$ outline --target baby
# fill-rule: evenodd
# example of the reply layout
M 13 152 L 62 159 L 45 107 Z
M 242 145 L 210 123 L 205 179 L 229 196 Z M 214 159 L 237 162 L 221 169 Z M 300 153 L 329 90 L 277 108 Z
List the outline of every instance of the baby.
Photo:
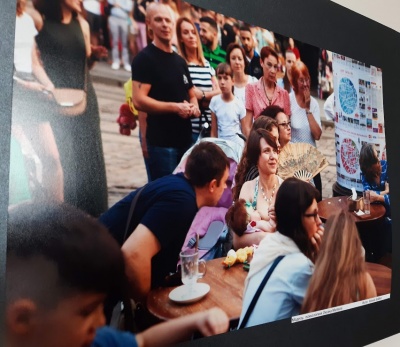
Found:
M 268 220 L 262 219 L 259 212 L 248 205 L 244 199 L 238 199 L 229 209 L 226 215 L 226 222 L 231 229 L 239 236 L 241 236 L 246 233 L 261 232 L 275 232 L 276 228 L 275 215 L 273 207 L 270 208 L 268 212 Z

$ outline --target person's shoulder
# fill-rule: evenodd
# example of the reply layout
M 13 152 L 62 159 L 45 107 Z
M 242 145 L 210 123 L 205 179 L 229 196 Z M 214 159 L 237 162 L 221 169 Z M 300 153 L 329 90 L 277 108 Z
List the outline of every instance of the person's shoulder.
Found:
M 107 326 L 97 329 L 96 333 L 95 338 L 91 346 L 94 347 L 118 347 L 129 346 L 136 347 L 137 343 L 135 335 L 131 333 L 127 332 L 122 332 Z

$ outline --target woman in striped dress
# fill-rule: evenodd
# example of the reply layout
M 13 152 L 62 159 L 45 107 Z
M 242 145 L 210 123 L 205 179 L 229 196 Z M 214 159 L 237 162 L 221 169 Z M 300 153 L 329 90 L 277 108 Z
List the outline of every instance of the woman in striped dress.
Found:
M 211 124 L 211 112 L 209 108 L 209 103 L 212 97 L 220 93 L 219 87 L 215 77 L 215 71 L 205 59 L 203 53 L 199 35 L 193 22 L 184 16 L 178 19 L 176 26 L 179 52 L 184 59 L 186 60 L 192 81 L 195 88 L 195 92 L 201 112 L 201 117 L 192 119 L 192 132 L 193 144 L 197 141 L 199 134 L 204 123 L 208 123 L 209 126 L 206 135 L 209 136 Z

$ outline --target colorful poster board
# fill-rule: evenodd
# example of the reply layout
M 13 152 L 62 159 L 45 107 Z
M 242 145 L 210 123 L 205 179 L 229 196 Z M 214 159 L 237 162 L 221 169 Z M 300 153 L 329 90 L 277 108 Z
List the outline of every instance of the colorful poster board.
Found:
M 333 68 L 335 99 L 335 133 L 337 181 L 341 186 L 349 189 L 353 187 L 358 191 L 363 191 L 359 161 L 360 150 L 364 142 L 375 144 L 379 159 L 386 159 L 386 146 L 384 126 L 383 96 L 382 85 L 382 70 L 378 68 L 339 54 L 333 53 Z

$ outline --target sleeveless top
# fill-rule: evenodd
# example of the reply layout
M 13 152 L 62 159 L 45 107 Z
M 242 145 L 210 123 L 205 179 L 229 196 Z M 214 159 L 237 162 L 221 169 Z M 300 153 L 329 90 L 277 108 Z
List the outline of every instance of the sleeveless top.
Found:
M 66 24 L 51 20 L 46 19 L 42 29 L 37 36 L 36 40 L 45 69 L 49 77 L 54 84 L 56 88 L 69 88 L 84 89 L 86 56 L 86 51 L 84 38 L 80 24 L 77 18 L 73 18 L 70 23 Z

